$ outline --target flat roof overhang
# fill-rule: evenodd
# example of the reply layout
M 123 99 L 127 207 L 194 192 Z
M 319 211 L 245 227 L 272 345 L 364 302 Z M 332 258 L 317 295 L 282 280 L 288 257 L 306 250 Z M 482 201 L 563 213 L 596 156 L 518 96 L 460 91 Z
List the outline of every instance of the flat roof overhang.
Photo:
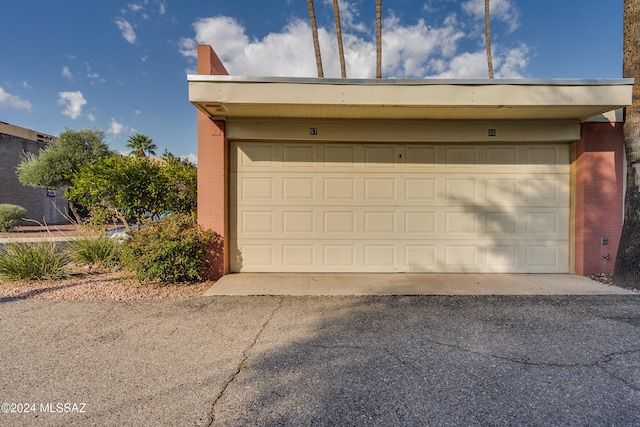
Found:
M 189 101 L 211 118 L 224 120 L 240 118 L 374 120 L 570 120 L 581 121 L 631 104 L 634 79 L 511 79 L 507 80 L 369 79 L 359 80 L 349 79 L 290 78 L 205 75 L 188 75 Z

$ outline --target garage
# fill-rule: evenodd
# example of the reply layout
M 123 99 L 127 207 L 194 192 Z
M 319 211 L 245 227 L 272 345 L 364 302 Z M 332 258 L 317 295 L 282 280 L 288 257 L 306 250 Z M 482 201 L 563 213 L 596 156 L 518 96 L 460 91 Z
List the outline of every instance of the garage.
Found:
M 232 272 L 518 272 L 567 273 L 569 268 L 569 217 L 570 203 L 569 144 L 434 144 L 259 142 L 238 141 L 231 144 L 230 236 Z
M 188 76 L 189 100 L 198 110 L 198 222 L 203 228 L 215 231 L 221 237 L 212 252 L 211 277 L 240 272 L 329 273 L 611 273 L 621 230 L 625 159 L 622 140 L 623 108 L 631 103 L 633 79 L 516 79 L 512 80 L 348 79 L 232 76 L 209 45 L 198 47 L 198 74 Z

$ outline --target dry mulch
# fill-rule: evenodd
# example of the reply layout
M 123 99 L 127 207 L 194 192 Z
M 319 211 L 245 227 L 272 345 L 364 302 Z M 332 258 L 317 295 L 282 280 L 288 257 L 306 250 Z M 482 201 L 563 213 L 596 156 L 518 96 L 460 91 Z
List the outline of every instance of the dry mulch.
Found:
M 131 273 L 120 270 L 115 272 L 98 269 L 90 270 L 86 267 L 76 266 L 71 269 L 71 275 L 65 279 L 38 281 L 0 281 L 0 299 L 28 299 L 65 300 L 128 300 L 178 298 L 186 298 L 202 296 L 213 284 L 213 282 L 202 282 L 190 284 L 171 284 L 159 282 L 150 282 L 144 283 L 132 278 Z

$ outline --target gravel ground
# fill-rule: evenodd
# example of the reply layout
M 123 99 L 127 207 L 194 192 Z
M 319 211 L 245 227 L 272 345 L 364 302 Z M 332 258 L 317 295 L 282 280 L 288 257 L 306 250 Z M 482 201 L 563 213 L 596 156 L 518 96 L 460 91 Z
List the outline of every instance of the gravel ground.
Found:
M 87 268 L 75 267 L 68 279 L 49 281 L 0 281 L 0 300 L 7 298 L 58 300 L 129 300 L 194 297 L 203 295 L 206 290 L 213 285 L 213 282 L 205 282 L 190 284 L 169 284 L 157 282 L 142 283 L 132 278 L 129 273 L 122 271 L 114 272 L 98 270 L 87 271 Z

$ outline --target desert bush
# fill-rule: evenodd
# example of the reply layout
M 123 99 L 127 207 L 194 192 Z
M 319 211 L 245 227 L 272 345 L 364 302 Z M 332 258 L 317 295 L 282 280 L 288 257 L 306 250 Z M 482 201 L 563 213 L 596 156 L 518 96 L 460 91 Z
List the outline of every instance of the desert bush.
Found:
M 27 212 L 25 208 L 16 205 L 8 204 L 0 204 L 0 231 L 5 232 L 9 231 L 15 227 L 26 215 Z
M 194 214 L 174 214 L 155 221 L 151 221 L 144 227 L 130 233 L 130 238 L 123 243 L 121 259 L 124 267 L 134 272 L 139 280 L 159 280 L 167 282 L 192 282 L 201 280 L 202 274 L 209 266 L 207 258 L 207 251 L 218 236 L 212 231 L 205 231 L 198 225 Z
M 83 264 L 91 264 L 107 268 L 111 268 L 118 264 L 121 246 L 119 239 L 111 239 L 105 236 L 96 238 L 88 237 L 82 237 L 69 242 L 67 251 L 72 261 Z
M 39 280 L 46 279 L 51 280 L 65 277 L 67 275 L 66 266 L 69 260 L 65 253 L 59 249 L 57 245 L 53 242 L 46 242 L 24 243 L 10 242 L 0 252 L 0 277 L 11 280 Z

